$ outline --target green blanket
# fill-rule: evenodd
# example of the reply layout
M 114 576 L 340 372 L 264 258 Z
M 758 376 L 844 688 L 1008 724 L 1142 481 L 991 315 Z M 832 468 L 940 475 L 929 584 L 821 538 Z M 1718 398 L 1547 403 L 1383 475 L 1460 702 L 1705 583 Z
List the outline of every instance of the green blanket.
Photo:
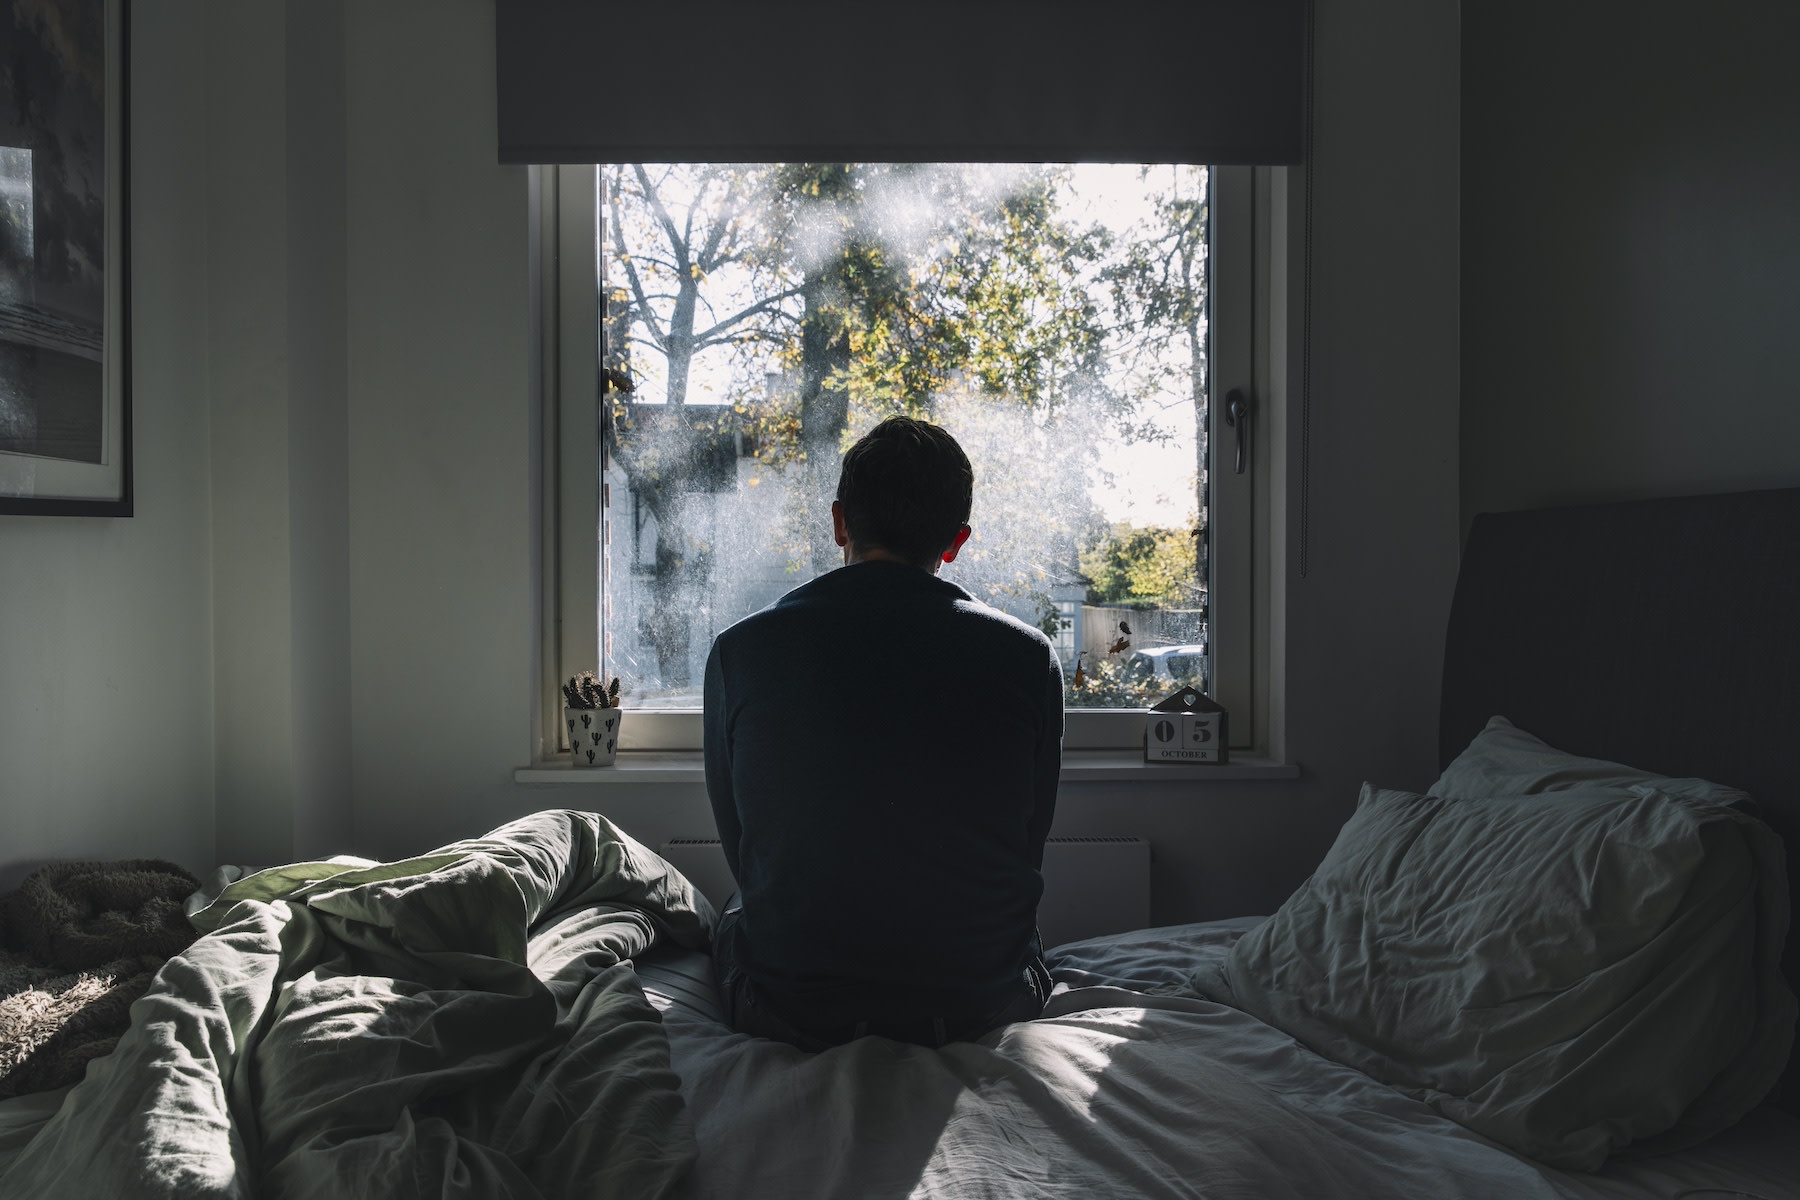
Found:
M 658 1016 L 638 985 L 629 961 L 664 937 L 691 948 L 704 946 L 713 917 L 707 902 L 679 873 L 596 814 L 543 812 L 415 859 L 386 864 L 306 863 L 260 872 L 234 883 L 192 920 L 206 935 L 167 964 L 132 1012 L 132 1027 L 113 1054 L 96 1062 L 59 1111 L 0 1179 L 0 1196 L 284 1197 L 657 1197 L 672 1190 L 697 1153 Z

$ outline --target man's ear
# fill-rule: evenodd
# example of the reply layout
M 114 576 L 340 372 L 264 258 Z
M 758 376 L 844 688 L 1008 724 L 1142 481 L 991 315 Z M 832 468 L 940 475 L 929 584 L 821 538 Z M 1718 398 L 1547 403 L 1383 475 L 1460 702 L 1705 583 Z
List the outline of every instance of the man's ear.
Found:
M 950 546 L 943 554 L 942 561 L 946 563 L 953 562 L 961 548 L 971 535 L 971 527 L 965 524 L 960 529 Z
M 835 544 L 840 547 L 846 547 L 850 541 L 845 520 L 842 502 L 834 499 L 831 504 L 831 512 L 834 529 Z

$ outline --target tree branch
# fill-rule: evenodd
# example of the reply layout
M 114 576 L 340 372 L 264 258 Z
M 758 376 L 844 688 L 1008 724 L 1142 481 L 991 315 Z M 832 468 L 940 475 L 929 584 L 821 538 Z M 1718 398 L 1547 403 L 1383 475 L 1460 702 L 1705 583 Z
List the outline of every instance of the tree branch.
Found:
M 669 240 L 671 249 L 677 257 L 677 270 L 685 272 L 690 264 L 686 240 L 678 230 L 670 214 L 662 202 L 659 190 L 652 184 L 642 164 L 633 164 L 634 171 L 645 194 L 646 201 L 651 207 Z
M 740 257 L 735 248 L 723 258 L 719 257 L 721 246 L 727 234 L 734 232 L 737 221 L 748 208 L 748 196 L 741 191 L 742 176 L 735 174 L 726 177 L 726 193 L 722 200 L 722 210 L 709 229 L 707 238 L 696 259 L 702 271 L 710 273 L 719 267 Z
M 638 311 L 652 342 L 667 354 L 667 332 L 660 326 L 635 264 L 625 247 L 622 230 L 623 218 L 617 189 L 608 189 L 608 203 L 613 215 L 610 230 L 616 254 L 625 269 L 630 289 L 636 301 Z M 640 165 L 638 169 L 641 178 L 643 173 Z
M 757 301 L 722 321 L 717 322 L 710 328 L 696 335 L 696 342 L 706 342 L 745 320 L 761 312 L 776 310 L 781 301 L 802 294 L 802 286 L 795 286 Z

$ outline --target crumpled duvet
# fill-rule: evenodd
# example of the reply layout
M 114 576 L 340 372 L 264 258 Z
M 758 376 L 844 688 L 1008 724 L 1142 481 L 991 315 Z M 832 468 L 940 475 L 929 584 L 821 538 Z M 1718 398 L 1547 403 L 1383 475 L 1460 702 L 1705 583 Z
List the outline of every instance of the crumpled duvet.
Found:
M 303 1197 L 657 1197 L 671 1192 L 697 1153 L 662 1029 L 628 962 L 662 939 L 694 949 L 704 945 L 714 916 L 705 899 L 667 864 L 594 813 L 542 812 L 417 858 L 386 864 L 304 863 L 257 873 L 232 884 L 192 920 L 206 935 L 168 963 L 133 1011 L 133 1026 L 112 1055 L 100 1060 L 0 1180 L 0 1196 Z

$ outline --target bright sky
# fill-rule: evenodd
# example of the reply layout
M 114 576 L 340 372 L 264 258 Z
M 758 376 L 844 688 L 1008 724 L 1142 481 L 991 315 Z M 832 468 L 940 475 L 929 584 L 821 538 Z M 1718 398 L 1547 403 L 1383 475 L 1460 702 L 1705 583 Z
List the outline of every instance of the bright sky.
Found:
M 1167 443 L 1129 445 L 1114 439 L 1100 448 L 1101 467 L 1113 476 L 1114 484 L 1097 488 L 1095 498 L 1110 521 L 1127 521 L 1139 525 L 1186 526 L 1198 511 L 1194 491 L 1194 423 L 1191 403 L 1183 396 L 1174 396 L 1167 408 L 1141 415 L 1153 419 L 1172 435 Z M 1076 164 L 1072 167 L 1074 202 L 1070 207 L 1077 216 L 1122 230 L 1149 217 L 1152 210 L 1138 166 L 1121 164 Z M 1163 183 L 1170 167 L 1152 168 L 1152 183 Z

